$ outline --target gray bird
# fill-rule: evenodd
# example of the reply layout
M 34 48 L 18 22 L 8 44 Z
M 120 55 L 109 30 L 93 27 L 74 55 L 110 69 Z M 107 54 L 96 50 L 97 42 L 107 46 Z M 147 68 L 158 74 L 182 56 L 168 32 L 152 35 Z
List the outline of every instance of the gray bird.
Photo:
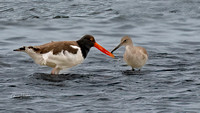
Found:
M 120 44 L 111 51 L 111 53 L 112 53 L 120 47 L 123 46 L 125 46 L 125 52 L 123 58 L 126 63 L 130 66 L 131 66 L 133 71 L 136 69 L 134 68 L 138 68 L 139 70 L 140 72 L 140 70 L 146 63 L 148 59 L 148 54 L 145 48 L 136 46 L 134 46 L 132 41 L 130 37 L 128 36 L 124 36 L 121 40 Z

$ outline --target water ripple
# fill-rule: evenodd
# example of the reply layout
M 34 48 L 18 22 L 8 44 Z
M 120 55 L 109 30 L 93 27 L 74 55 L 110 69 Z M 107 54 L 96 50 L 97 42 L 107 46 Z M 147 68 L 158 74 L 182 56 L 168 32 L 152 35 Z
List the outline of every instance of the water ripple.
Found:
M 10 1 L 0 1 L 0 58 L 0 93 L 1 112 L 92 112 L 108 112 L 125 113 L 136 112 L 140 113 L 153 112 L 200 112 L 199 106 L 200 70 L 200 49 L 199 32 L 200 34 L 199 10 L 200 2 L 197 0 L 145 0 L 141 1 L 137 0 L 83 0 L 69 0 L 65 1 L 55 0 L 54 1 L 44 0 L 37 1 L 27 0 Z M 149 59 L 147 63 L 141 70 L 131 71 L 131 67 L 126 65 L 123 59 L 124 47 L 119 48 L 115 54 L 116 58 L 113 59 L 100 52 L 96 49 L 92 48 L 83 63 L 67 70 L 63 70 L 60 75 L 56 75 L 46 74 L 51 72 L 51 68 L 37 65 L 28 55 L 11 51 L 15 48 L 30 44 L 35 45 L 43 44 L 53 40 L 57 41 L 66 40 L 77 40 L 85 34 L 89 34 L 94 35 L 96 41 L 109 51 L 113 49 L 124 35 L 129 35 L 136 46 L 141 46 L 146 48 L 149 55 Z

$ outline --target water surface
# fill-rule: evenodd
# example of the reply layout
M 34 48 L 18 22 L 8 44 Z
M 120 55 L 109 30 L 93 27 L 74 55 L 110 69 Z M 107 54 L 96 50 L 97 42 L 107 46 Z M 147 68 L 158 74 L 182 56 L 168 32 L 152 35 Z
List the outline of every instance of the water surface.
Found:
M 200 71 L 200 40 L 199 36 L 200 32 L 200 0 L 124 0 L 53 0 L 20 0 L 16 1 L 12 0 L 2 0 L 0 3 L 0 80 L 0 112 L 42 112 L 59 112 L 91 113 L 98 112 L 128 113 L 132 112 L 137 113 L 153 112 L 166 113 L 173 112 L 175 113 L 180 112 L 195 113 L 200 111 L 200 79 L 199 75 Z M 24 53 L 15 52 L 11 51 L 22 46 L 37 45 L 43 44 L 51 41 L 72 40 L 77 40 L 87 33 L 93 35 L 98 43 L 110 51 L 119 43 L 122 36 L 129 35 L 136 46 L 142 46 L 147 49 L 149 56 L 149 60 L 140 72 L 132 72 L 130 67 L 125 64 L 122 57 L 124 52 L 124 46 L 115 52 L 116 59 L 110 58 L 99 51 L 95 48 L 92 48 L 88 56 L 82 64 L 67 70 L 62 71 L 60 75 L 55 77 L 50 75 L 51 68 L 40 66 L 34 63 L 32 59 Z

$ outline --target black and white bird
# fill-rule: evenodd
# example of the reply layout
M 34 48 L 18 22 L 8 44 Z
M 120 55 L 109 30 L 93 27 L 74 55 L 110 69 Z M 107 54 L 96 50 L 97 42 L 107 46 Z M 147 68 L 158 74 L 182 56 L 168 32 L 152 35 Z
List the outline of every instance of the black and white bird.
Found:
M 91 47 L 95 47 L 101 51 L 102 52 L 108 55 L 113 58 L 114 58 L 114 55 L 105 49 L 97 43 L 92 35 L 85 35 L 80 39 L 76 41 L 62 41 L 46 43 L 46 44 L 38 46 L 25 46 L 18 49 L 13 50 L 16 51 L 20 51 L 25 52 L 34 60 L 36 64 L 48 66 L 53 68 L 51 72 L 51 74 L 59 74 L 60 70 L 67 69 L 65 68 L 70 68 L 79 64 L 82 63 L 85 58 L 86 58 L 89 51 Z

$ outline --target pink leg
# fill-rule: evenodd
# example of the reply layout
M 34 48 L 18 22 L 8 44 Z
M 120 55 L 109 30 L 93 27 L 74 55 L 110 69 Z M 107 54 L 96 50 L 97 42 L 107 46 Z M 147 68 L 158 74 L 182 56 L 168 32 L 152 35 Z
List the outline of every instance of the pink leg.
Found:
M 55 74 L 59 74 L 60 70 L 61 69 L 57 68 Z
M 55 75 L 56 68 L 53 68 L 51 72 L 52 75 Z
M 51 72 L 52 76 L 53 75 L 59 74 L 60 70 L 59 68 L 53 68 Z

